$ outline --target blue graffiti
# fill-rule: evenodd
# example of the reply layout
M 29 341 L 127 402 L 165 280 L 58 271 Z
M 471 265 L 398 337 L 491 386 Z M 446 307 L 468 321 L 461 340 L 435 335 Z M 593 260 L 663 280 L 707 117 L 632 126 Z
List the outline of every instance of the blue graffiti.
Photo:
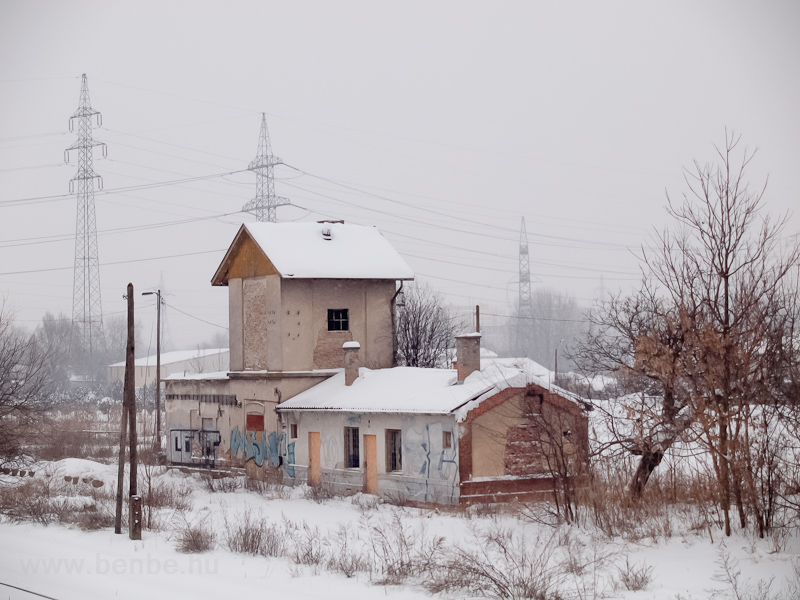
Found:
M 270 449 L 264 439 L 264 432 L 247 431 L 244 436 L 237 425 L 231 431 L 230 447 L 232 455 L 238 455 L 240 449 L 244 451 L 246 461 L 253 460 L 258 466 L 262 466 L 264 462 L 269 456 Z M 273 461 L 275 465 L 277 462 L 277 456 Z M 270 436 L 276 435 L 271 432 Z
M 295 471 L 294 467 L 295 461 L 295 442 L 291 442 L 293 443 L 288 444 L 287 453 L 288 460 L 287 461 L 286 468 L 287 474 L 291 477 L 295 477 Z
M 270 432 L 268 439 L 268 446 L 266 447 L 267 453 L 267 457 L 271 463 L 274 467 L 278 467 L 280 464 L 280 457 L 278 447 L 278 440 L 277 436 L 275 432 Z
M 349 424 L 360 424 L 361 422 L 361 415 L 352 415 L 347 417 L 347 420 Z

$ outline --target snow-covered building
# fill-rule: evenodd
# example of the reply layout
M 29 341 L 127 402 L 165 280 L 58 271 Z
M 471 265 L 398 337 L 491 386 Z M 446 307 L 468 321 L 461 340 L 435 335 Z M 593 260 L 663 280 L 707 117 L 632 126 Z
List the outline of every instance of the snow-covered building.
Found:
M 310 223 L 258 223 L 243 224 L 212 279 L 212 285 L 229 287 L 230 368 L 222 372 L 189 376 L 175 375 L 165 378 L 168 442 L 168 459 L 175 464 L 214 464 L 245 465 L 250 475 L 259 478 L 278 476 L 286 452 L 285 439 L 275 409 L 278 404 L 336 374 L 344 365 L 342 343 L 359 340 L 364 364 L 377 369 L 393 366 L 392 330 L 393 309 L 399 281 L 414 279 L 412 270 L 376 228 L 334 222 Z
M 363 491 L 410 501 L 448 503 L 508 498 L 553 489 L 554 464 L 560 460 L 570 474 L 581 469 L 588 455 L 588 423 L 581 399 L 550 384 L 553 374 L 530 360 L 514 361 L 481 351 L 479 333 L 459 336 L 455 369 L 393 368 L 393 331 L 395 300 L 403 280 L 413 279 L 412 271 L 376 228 L 325 222 L 313 224 L 251 223 L 241 227 L 211 283 L 229 288 L 230 370 L 213 373 L 169 376 L 165 379 L 169 462 L 176 465 L 244 466 L 249 477 L 330 486 L 340 492 Z
M 169 375 L 180 373 L 189 374 L 227 370 L 229 366 L 229 348 L 220 348 L 218 349 L 198 349 L 167 352 L 161 354 L 161 379 Z M 151 384 L 156 380 L 158 355 L 154 354 L 148 356 L 135 359 L 135 386 L 140 387 Z M 124 382 L 126 363 L 123 361 L 107 366 L 107 382 Z
M 283 480 L 325 484 L 342 493 L 363 491 L 405 501 L 446 504 L 517 498 L 553 489 L 553 475 L 565 468 L 571 475 L 579 472 L 588 459 L 588 423 L 583 400 L 550 384 L 552 373 L 530 360 L 479 358 L 480 335 L 459 336 L 457 369 L 431 369 L 404 367 L 376 370 L 357 367 L 357 347 L 344 349 L 354 357 L 346 363 L 345 371 L 277 406 L 287 434 L 288 459 Z

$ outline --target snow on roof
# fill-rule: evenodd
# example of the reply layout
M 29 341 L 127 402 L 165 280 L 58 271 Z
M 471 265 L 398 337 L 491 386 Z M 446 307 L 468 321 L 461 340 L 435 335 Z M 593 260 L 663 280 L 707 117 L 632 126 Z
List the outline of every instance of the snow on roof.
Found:
M 162 366 L 194 359 L 208 358 L 229 352 L 229 348 L 219 348 L 215 349 L 204 349 L 186 350 L 161 353 L 161 364 Z M 137 367 L 157 366 L 157 354 L 148 356 L 135 359 L 134 365 Z M 125 360 L 111 365 L 109 367 L 124 367 L 126 364 Z
M 214 380 L 229 379 L 228 371 L 217 371 L 219 372 L 201 373 L 175 373 L 162 378 L 162 381 L 171 380 Z
M 387 413 L 454 414 L 459 422 L 465 419 L 469 411 L 476 407 L 484 400 L 509 387 L 524 388 L 527 383 L 535 383 L 572 400 L 574 395 L 549 385 L 549 381 L 531 374 L 518 366 L 498 364 L 491 364 L 481 370 L 473 373 L 461 384 L 457 384 L 457 374 L 455 370 L 406 367 L 373 370 L 364 368 L 359 369 L 359 376 L 350 387 L 345 385 L 344 374 L 340 373 L 279 405 L 278 411 L 302 410 Z
M 376 279 L 410 280 L 414 278 L 413 272 L 404 260 L 376 228 L 352 224 L 334 223 L 281 223 L 255 222 L 242 225 L 265 254 L 283 278 Z M 330 235 L 323 235 L 328 230 Z

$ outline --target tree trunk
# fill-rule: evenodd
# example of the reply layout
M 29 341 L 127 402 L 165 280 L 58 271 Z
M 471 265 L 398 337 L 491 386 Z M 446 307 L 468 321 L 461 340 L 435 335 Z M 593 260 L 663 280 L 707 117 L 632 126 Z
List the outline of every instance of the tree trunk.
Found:
M 641 499 L 645 486 L 651 474 L 658 466 L 663 458 L 663 451 L 644 451 L 639 462 L 637 469 L 633 477 L 630 487 L 632 496 L 636 499 Z

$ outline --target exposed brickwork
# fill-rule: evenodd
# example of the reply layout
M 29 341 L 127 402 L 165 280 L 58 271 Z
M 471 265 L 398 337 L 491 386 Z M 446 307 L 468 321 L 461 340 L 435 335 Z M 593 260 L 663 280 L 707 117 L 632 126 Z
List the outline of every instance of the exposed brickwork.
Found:
M 263 279 L 244 279 L 243 284 L 244 326 L 244 368 L 250 370 L 259 370 L 267 368 L 267 348 L 266 329 L 267 325 L 266 302 L 266 287 Z
M 347 341 L 353 341 L 353 337 L 351 331 L 328 331 L 326 320 L 319 331 L 316 345 L 314 349 L 314 368 L 318 369 L 339 368 L 344 368 L 344 354 L 342 348 L 343 343 Z
M 552 393 L 540 386 L 530 385 L 526 388 L 508 388 L 481 403 L 477 408 L 469 412 L 465 421 L 461 425 L 459 444 L 459 461 L 462 501 L 467 503 L 540 497 L 554 488 L 550 468 L 559 465 L 553 450 L 554 444 L 559 447 L 555 450 L 563 465 L 565 459 L 570 477 L 579 476 L 588 462 L 588 420 L 580 406 L 571 400 Z M 505 434 L 504 477 L 513 476 L 519 479 L 501 480 L 471 481 L 473 469 L 473 449 L 472 428 L 474 420 L 521 395 L 523 413 L 517 424 L 509 426 Z
M 458 447 L 459 467 L 459 476 L 461 483 L 471 478 L 473 469 L 472 452 L 472 425 L 471 421 L 466 421 L 459 425 Z
M 541 437 L 539 427 L 533 422 L 523 426 L 508 428 L 505 457 L 505 475 L 522 476 L 548 473 L 545 457 L 540 453 L 541 443 Z

